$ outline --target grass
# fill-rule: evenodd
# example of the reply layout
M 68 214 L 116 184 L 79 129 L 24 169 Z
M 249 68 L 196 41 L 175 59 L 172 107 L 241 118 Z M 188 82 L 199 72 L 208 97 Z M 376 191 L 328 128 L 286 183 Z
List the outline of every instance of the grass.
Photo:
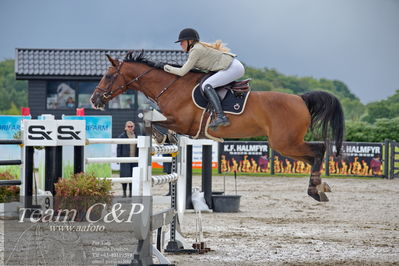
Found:
M 112 171 L 112 170 L 109 164 L 104 163 L 102 164 L 92 164 L 86 165 L 86 172 L 91 173 L 96 176 L 101 177 L 105 177 L 119 174 L 119 171 Z M 260 177 L 264 176 L 271 177 L 308 177 L 310 174 L 278 174 L 272 175 L 269 173 L 242 173 L 238 172 L 237 175 L 240 176 L 251 176 Z M 21 170 L 20 171 L 20 166 L 0 166 L 0 172 L 8 172 L 15 176 L 19 179 Z M 368 178 L 382 178 L 380 177 L 376 177 L 368 176 L 370 177 L 358 176 L 344 176 L 336 175 L 324 176 L 323 174 L 322 178 L 357 178 L 361 179 Z M 73 165 L 69 164 L 64 166 L 63 173 L 63 177 L 70 177 L 73 173 Z M 217 169 L 212 169 L 212 175 L 215 176 L 225 175 L 228 176 L 234 176 L 234 173 L 218 173 Z M 162 168 L 153 168 L 153 175 L 161 175 L 165 174 Z M 395 150 L 398 154 L 395 155 L 395 167 L 399 167 L 399 148 L 398 146 Z M 196 168 L 192 170 L 192 175 L 202 175 L 202 170 Z
M 8 166 L 0 166 L 0 173 L 7 172 L 9 172 L 11 175 L 16 177 L 16 179 L 20 179 L 21 170 L 21 166 L 17 165 L 12 165 Z
M 90 164 L 86 165 L 85 170 L 86 173 L 91 174 L 97 177 L 111 177 L 113 172 L 109 163 L 95 163 L 94 164 Z M 67 178 L 73 175 L 73 165 L 69 164 L 68 164 L 63 167 L 63 176 Z
M 66 164 L 68 165 L 64 165 L 63 168 L 63 177 L 66 178 L 67 178 L 71 177 L 74 173 L 72 172 L 74 172 L 74 168 L 72 164 Z
M 236 177 L 243 176 L 265 177 L 299 177 L 308 178 L 310 174 L 276 174 L 272 175 L 269 173 L 242 173 L 238 172 Z M 381 179 L 381 177 L 365 176 L 352 176 L 332 175 L 328 176 L 322 175 L 322 178 L 329 178 L 350 179 Z M 234 176 L 234 173 L 218 173 L 217 169 L 212 169 L 212 176 Z M 153 168 L 153 175 L 163 175 L 164 173 L 162 169 L 160 168 Z M 202 173 L 201 169 L 193 169 L 192 171 L 192 175 L 201 175 Z

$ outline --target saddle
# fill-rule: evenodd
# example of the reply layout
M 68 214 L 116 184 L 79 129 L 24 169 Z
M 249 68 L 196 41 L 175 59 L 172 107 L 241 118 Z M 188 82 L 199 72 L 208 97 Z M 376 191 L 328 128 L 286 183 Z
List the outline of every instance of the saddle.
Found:
M 236 95 L 237 96 L 239 96 L 244 93 L 249 92 L 250 88 L 249 83 L 251 79 L 245 79 L 247 80 L 238 81 L 234 81 L 226 85 L 219 87 L 216 88 L 217 90 L 220 89 L 232 90 Z
M 241 94 L 249 91 L 250 89 L 249 83 L 251 79 L 245 79 L 247 80 L 238 81 L 234 81 L 228 84 L 215 88 L 215 90 L 231 90 L 236 94 Z M 201 87 L 203 83 L 203 82 L 215 73 L 213 72 L 204 76 L 201 80 L 199 84 Z
M 238 115 L 242 113 L 244 109 L 246 102 L 248 96 L 250 91 L 250 87 L 249 85 L 250 79 L 239 81 L 234 81 L 228 84 L 215 88 L 215 89 L 218 94 L 221 101 L 222 107 L 224 112 Z M 209 105 L 208 100 L 204 94 L 201 88 L 203 82 L 212 74 L 208 74 L 202 78 L 200 82 L 193 90 L 193 95 L 192 97 L 195 104 L 201 109 L 208 109 Z
M 250 88 L 249 83 L 250 79 L 240 81 L 234 81 L 226 85 L 220 87 L 214 88 L 218 94 L 221 101 L 222 108 L 224 112 L 235 115 L 239 115 L 243 113 L 245 108 L 248 97 L 250 93 Z M 197 86 L 193 88 L 192 97 L 194 104 L 199 108 L 203 110 L 199 127 L 198 131 L 194 139 L 201 138 L 207 138 L 212 139 L 216 141 L 222 142 L 224 140 L 222 139 L 211 136 L 208 132 L 208 127 L 212 117 L 213 111 L 208 101 L 201 88 L 202 83 L 211 75 L 207 75 L 202 78 L 200 82 Z

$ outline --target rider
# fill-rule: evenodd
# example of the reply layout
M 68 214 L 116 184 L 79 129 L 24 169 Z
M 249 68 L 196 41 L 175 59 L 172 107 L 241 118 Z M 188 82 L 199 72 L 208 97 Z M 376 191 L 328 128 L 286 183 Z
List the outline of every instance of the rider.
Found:
M 225 85 L 243 76 L 245 71 L 244 67 L 239 60 L 236 59 L 234 54 L 229 53 L 229 49 L 223 46 L 223 45 L 219 40 L 212 44 L 201 42 L 197 30 L 190 28 L 186 28 L 181 31 L 176 42 L 180 42 L 181 47 L 184 52 L 188 52 L 188 58 L 184 65 L 180 68 L 167 65 L 164 66 L 164 70 L 176 75 L 183 76 L 192 69 L 195 68 L 205 71 L 211 71 L 218 72 L 203 81 L 201 88 L 214 108 L 216 115 L 216 119 L 211 122 L 209 126 L 213 129 L 216 130 L 218 126 L 226 126 L 230 125 L 230 121 L 225 115 L 222 109 L 220 100 L 214 88 Z

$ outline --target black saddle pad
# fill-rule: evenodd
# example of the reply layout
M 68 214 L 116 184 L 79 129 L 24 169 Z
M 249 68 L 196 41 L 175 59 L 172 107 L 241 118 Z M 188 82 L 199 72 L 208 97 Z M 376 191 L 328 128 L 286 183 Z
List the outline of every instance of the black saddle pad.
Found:
M 226 94 L 222 101 L 221 100 L 223 111 L 225 112 L 233 114 L 241 114 L 243 111 L 245 107 L 246 101 L 250 92 L 250 91 L 242 93 L 238 94 L 240 95 L 235 95 L 235 94 L 232 90 L 228 89 Z M 199 85 L 194 88 L 193 97 L 194 103 L 199 107 L 205 110 L 208 105 L 208 101 L 201 90 L 200 86 Z

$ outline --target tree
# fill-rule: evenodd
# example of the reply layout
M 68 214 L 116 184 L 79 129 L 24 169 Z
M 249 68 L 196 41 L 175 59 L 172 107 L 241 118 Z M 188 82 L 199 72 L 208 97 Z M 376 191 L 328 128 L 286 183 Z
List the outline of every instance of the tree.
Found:
M 7 112 L 10 108 L 12 113 L 19 109 L 23 106 L 27 106 L 27 81 L 17 81 L 15 77 L 14 68 L 14 60 L 6 60 L 1 62 L 0 63 L 0 114 L 8 113 Z
M 2 111 L 1 114 L 4 115 L 20 115 L 21 113 L 21 108 L 17 108 L 17 106 L 13 103 L 11 103 L 11 107 L 7 110 Z
M 386 139 L 394 140 L 399 141 L 399 117 L 395 117 L 397 118 L 387 119 L 388 118 L 377 119 L 375 123 L 371 124 L 363 121 L 352 121 L 346 122 L 346 130 L 345 139 L 346 141 L 367 142 L 382 142 Z
M 332 82 L 335 88 L 334 89 L 338 94 L 348 98 L 352 100 L 360 100 L 353 94 L 352 94 L 347 86 L 347 85 L 342 82 L 337 80 L 333 80 Z
M 346 122 L 345 127 L 345 138 L 343 138 L 347 141 L 366 142 L 370 142 L 374 141 L 374 138 L 370 133 L 375 131 L 375 126 L 366 122 L 362 121 L 354 121 L 352 122 Z
M 375 134 L 375 138 L 374 136 L 375 141 L 383 141 L 386 139 L 399 141 L 399 117 L 395 117 L 397 118 L 389 119 L 385 118 L 379 119 L 376 120 L 375 125 L 374 123 L 376 129 Z
M 251 79 L 250 85 L 253 90 L 260 91 L 269 91 L 273 90 L 273 85 L 268 81 L 260 79 L 253 79 L 252 81 Z
M 366 107 L 357 99 L 343 98 L 340 100 L 344 111 L 344 115 L 346 120 L 359 121 L 361 117 L 364 113 L 366 109 Z
M 394 116 L 389 107 L 384 101 L 380 101 L 378 102 L 373 102 L 368 104 L 367 107 L 367 114 L 362 120 L 367 122 L 370 123 L 374 123 L 377 119 L 384 118 L 393 118 Z

